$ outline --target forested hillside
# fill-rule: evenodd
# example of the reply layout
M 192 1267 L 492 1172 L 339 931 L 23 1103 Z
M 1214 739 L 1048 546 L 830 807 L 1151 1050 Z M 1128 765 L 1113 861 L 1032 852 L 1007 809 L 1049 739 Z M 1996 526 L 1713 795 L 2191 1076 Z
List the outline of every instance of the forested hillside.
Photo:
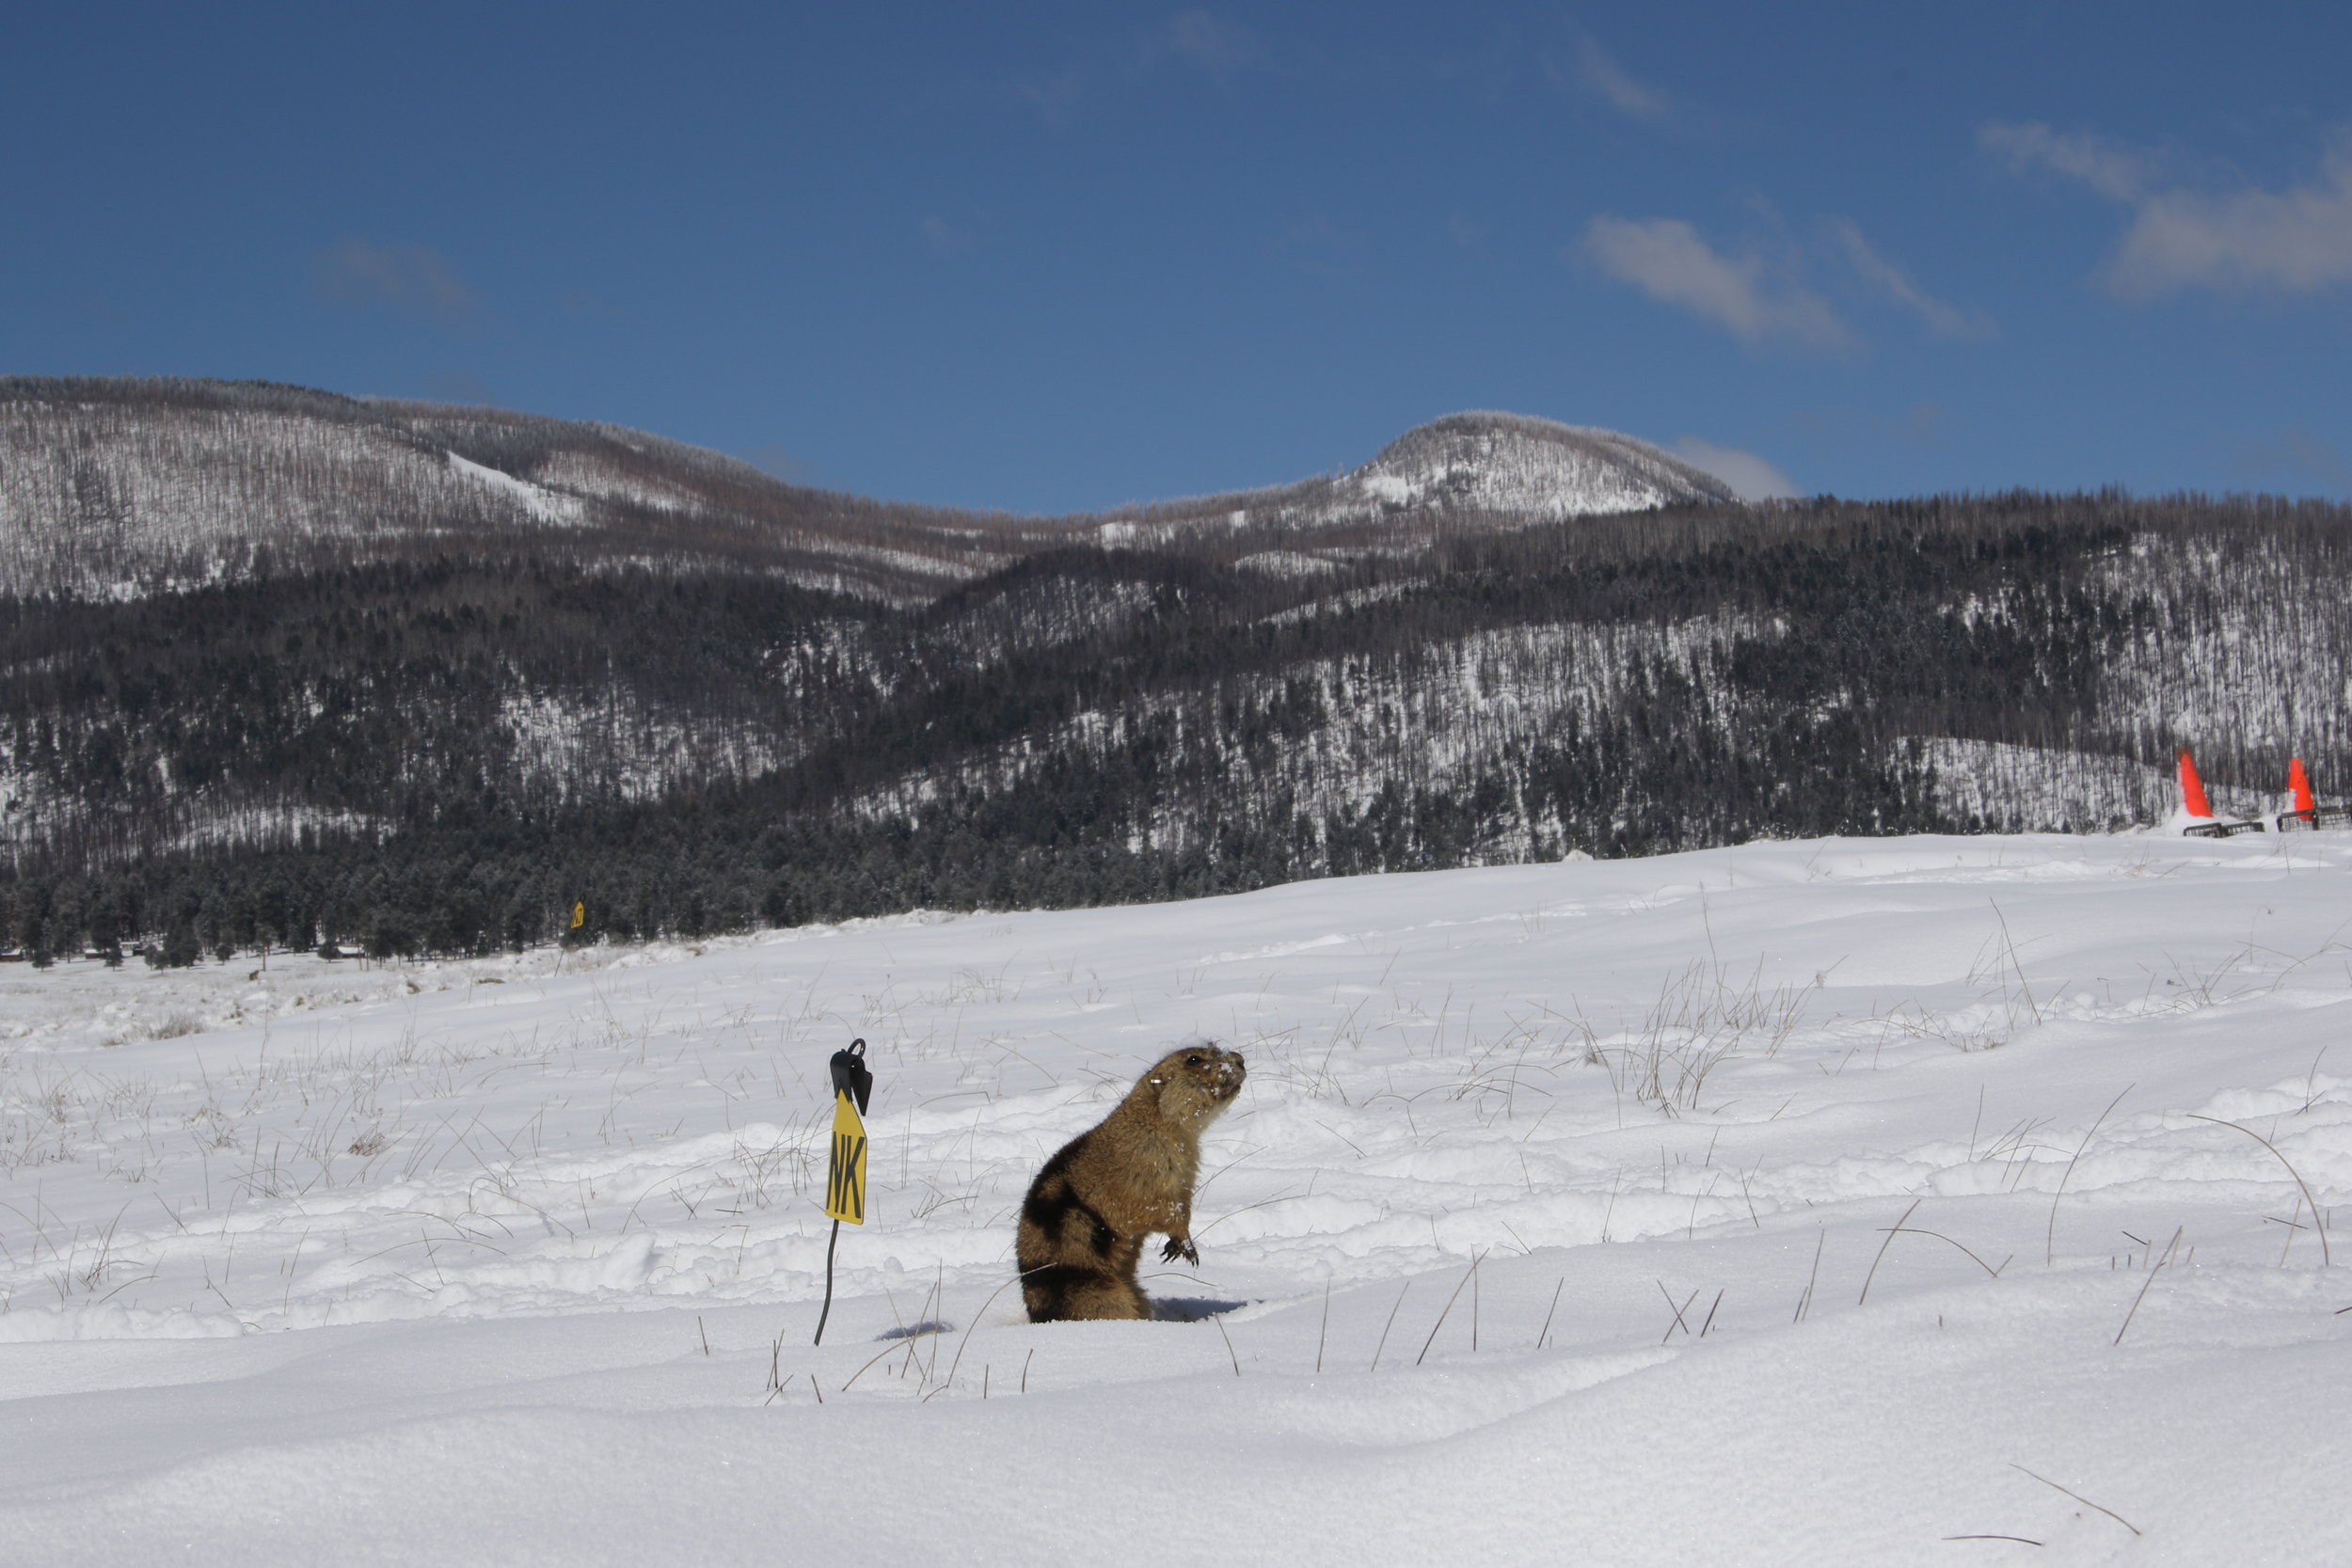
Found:
M 830 590 L 753 559 L 537 545 L 521 523 L 342 557 L 278 553 L 122 593 L 57 584 L 0 598 L 0 770 L 8 942 L 35 957 L 143 941 L 173 958 L 335 941 L 389 952 L 476 950 L 554 940 L 580 901 L 587 938 L 707 931 L 930 907 L 1075 905 L 1192 895 L 1330 874 L 1679 849 L 1768 835 L 2114 827 L 2164 815 L 2173 748 L 2192 744 L 2223 805 L 2256 806 L 2303 754 L 2325 790 L 2341 786 L 2352 710 L 2352 514 L 2329 505 L 2018 494 L 1909 502 L 1696 506 L 1467 529 L 1422 512 L 1420 547 L 1249 550 L 1041 544 L 926 599 Z
M 273 384 L 135 379 L 0 377 L 0 592 L 120 598 L 209 583 L 387 562 L 513 554 L 603 568 L 628 564 L 764 573 L 829 592 L 908 606 L 1040 550 L 1071 545 L 1168 548 L 1216 561 L 1290 562 L 1291 553 L 1409 548 L 1449 532 L 1732 498 L 1722 483 L 1645 444 L 1616 434 L 1501 414 L 1455 415 L 1407 433 L 1356 470 L 1273 487 L 1051 518 L 925 507 L 792 485 L 726 455 L 613 425 L 559 420 L 496 408 L 364 400 Z

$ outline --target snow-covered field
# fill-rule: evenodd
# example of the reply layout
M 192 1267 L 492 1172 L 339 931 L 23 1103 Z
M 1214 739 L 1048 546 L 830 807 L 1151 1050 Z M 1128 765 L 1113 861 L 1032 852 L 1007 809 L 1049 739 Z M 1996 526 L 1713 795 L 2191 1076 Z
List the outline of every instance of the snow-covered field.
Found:
M 2156 836 L 1855 840 L 1302 884 L 1241 897 L 1128 910 L 901 919 L 708 943 L 384 968 L 286 957 L 167 974 L 79 963 L 0 978 L 0 1562 L 840 1563 L 2310 1564 L 2352 1562 L 2352 1234 L 2325 1228 L 2352 1182 L 2352 834 L 2205 842 Z M 1195 1221 L 1203 1264 L 1148 1275 L 1166 1322 L 1028 1326 L 1009 1282 L 1014 1207 L 1038 1162 L 1103 1113 L 1151 1058 L 1197 1031 L 1248 1054 L 1249 1085 L 1210 1136 Z M 811 1347 L 822 1281 L 824 1059 L 856 1036 L 872 1042 L 873 1222 L 845 1231 L 828 1342 Z

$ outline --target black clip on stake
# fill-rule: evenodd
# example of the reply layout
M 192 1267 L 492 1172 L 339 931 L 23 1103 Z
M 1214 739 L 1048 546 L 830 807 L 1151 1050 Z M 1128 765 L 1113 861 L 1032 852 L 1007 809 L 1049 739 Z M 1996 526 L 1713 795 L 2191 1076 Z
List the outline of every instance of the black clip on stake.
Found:
M 873 1078 L 863 1058 L 867 1044 L 863 1037 L 854 1039 L 849 1048 L 833 1053 L 829 1064 L 832 1084 L 836 1097 L 847 1094 L 852 1099 L 861 1117 L 868 1106 Z M 834 1255 L 841 1221 L 836 1217 L 833 1223 L 828 1245 L 824 1299 L 813 1343 L 819 1346 L 829 1312 L 834 1290 Z
M 830 1070 L 833 1086 L 837 1095 L 845 1093 L 851 1095 L 861 1116 L 866 1111 L 874 1076 L 863 1061 L 866 1042 L 861 1037 L 853 1040 L 849 1048 L 835 1053 L 830 1060 Z

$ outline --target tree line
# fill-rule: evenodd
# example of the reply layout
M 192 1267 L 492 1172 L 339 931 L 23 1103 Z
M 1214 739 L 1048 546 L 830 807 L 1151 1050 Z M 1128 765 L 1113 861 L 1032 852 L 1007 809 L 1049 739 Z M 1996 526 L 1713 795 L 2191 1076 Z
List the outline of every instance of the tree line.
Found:
M 2116 825 L 2100 769 L 2160 768 L 2185 742 L 2216 784 L 2274 788 L 2293 751 L 2328 783 L 2347 740 L 2347 509 L 2256 499 L 2018 495 L 1705 507 L 1497 532 L 1450 518 L 1428 547 L 1291 578 L 1187 554 L 1066 547 L 1038 552 L 929 603 L 894 607 L 743 568 L 586 562 L 499 540 L 477 551 L 278 570 L 115 601 L 56 593 L 0 599 L 0 942 L 32 957 L 141 946 L 162 960 L 322 943 L 384 954 L 479 952 L 564 940 L 681 937 L 912 910 L 1095 905 L 1239 891 L 1301 878 L 1559 857 L 1645 854 L 1771 836 Z M 1925 741 L 2003 747 L 2050 760 L 2053 800 L 1961 798 L 1938 775 L 1955 751 Z

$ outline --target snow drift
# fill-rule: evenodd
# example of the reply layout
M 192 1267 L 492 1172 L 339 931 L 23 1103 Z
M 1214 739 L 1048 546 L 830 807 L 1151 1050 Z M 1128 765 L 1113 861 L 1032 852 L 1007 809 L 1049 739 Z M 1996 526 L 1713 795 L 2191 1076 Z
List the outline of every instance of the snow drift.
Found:
M 1135 910 L 889 919 L 700 944 L 368 968 L 284 956 L 164 974 L 79 963 L 0 974 L 0 1537 L 25 1562 L 1286 1562 L 2318 1563 L 2352 1554 L 2336 1480 L 2352 1465 L 2352 1243 L 2336 1224 L 2352 1187 L 2352 972 L 2341 927 L 2352 840 L 2024 837 L 1773 842 L 1664 858 L 1353 879 Z M 1163 1045 L 1198 1030 L 1248 1054 L 1250 1085 L 1208 1137 L 1196 1221 L 1203 1265 L 1149 1278 L 1166 1322 L 1028 1326 L 1009 1291 L 1013 1206 L 1043 1154 L 1093 1120 Z M 872 1223 L 845 1232 L 827 1345 L 809 1347 L 822 1281 L 824 1058 L 854 1034 L 873 1042 Z

